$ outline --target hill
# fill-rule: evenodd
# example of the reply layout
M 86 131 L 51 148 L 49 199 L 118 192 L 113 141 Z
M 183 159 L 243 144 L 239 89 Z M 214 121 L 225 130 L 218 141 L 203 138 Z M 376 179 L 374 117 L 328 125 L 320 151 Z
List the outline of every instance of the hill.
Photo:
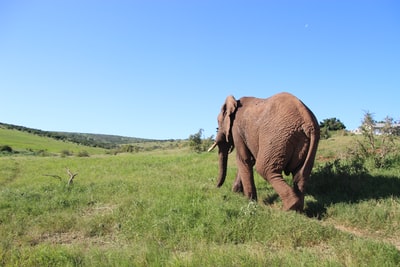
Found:
M 6 129 L 15 130 L 32 134 L 43 137 L 46 137 L 61 141 L 66 141 L 86 146 L 103 148 L 108 149 L 112 149 L 124 144 L 138 143 L 151 142 L 162 142 L 168 140 L 157 140 L 141 138 L 120 136 L 114 135 L 99 134 L 85 133 L 63 132 L 53 131 L 48 131 L 10 124 L 0 123 L 0 128 Z
M 58 140 L 45 136 L 40 136 L 29 132 L 6 128 L 0 126 L 0 154 L 2 150 L 3 151 L 13 152 L 14 153 L 27 155 L 46 155 L 62 153 L 71 154 L 78 154 L 82 152 L 93 154 L 104 154 L 105 150 L 104 148 L 96 147 L 86 146 L 71 142 L 67 141 Z

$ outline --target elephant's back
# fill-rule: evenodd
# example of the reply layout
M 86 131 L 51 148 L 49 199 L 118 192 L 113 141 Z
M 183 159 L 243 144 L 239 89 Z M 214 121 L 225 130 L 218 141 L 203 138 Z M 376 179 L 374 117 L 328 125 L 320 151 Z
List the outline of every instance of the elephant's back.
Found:
M 319 129 L 318 121 L 315 116 L 309 108 L 299 99 L 295 96 L 287 92 L 283 92 L 272 96 L 266 99 L 265 104 L 268 107 L 265 112 L 264 116 L 268 116 L 276 118 L 276 123 L 275 127 L 279 128 L 284 127 L 303 127 Z
M 239 100 L 240 106 L 236 115 L 237 119 L 241 121 L 241 126 L 243 126 L 244 132 L 251 132 L 266 136 L 280 136 L 280 138 L 288 138 L 295 132 L 300 131 L 305 133 L 309 139 L 312 133 L 319 133 L 319 126 L 315 116 L 307 106 L 299 99 L 295 96 L 286 92 L 282 92 L 265 99 L 250 97 L 243 97 Z

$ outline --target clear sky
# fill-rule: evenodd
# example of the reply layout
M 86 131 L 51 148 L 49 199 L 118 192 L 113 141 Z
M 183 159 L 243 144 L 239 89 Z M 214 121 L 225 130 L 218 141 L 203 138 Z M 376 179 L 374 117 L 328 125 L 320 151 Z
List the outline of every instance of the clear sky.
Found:
M 365 111 L 373 112 L 377 121 L 389 116 L 400 120 L 400 0 L 317 0 L 313 1 L 295 0 L 264 1 L 172 0 L 121 1 L 85 0 L 35 1 L 5 0 L 0 2 L 0 122 L 20 125 L 45 130 L 112 134 L 136 137 L 162 139 L 183 139 L 203 128 L 205 137 L 215 134 L 216 118 L 227 95 L 266 97 L 282 91 L 290 92 L 299 97 L 315 114 L 319 120 L 335 117 L 341 120 L 349 131 L 359 126 Z

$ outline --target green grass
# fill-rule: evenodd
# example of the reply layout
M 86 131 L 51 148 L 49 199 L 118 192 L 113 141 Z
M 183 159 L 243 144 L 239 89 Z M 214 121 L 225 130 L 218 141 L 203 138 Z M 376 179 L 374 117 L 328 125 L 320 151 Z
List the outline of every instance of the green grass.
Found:
M 258 203 L 249 202 L 242 195 L 231 193 L 230 188 L 236 171 L 233 154 L 229 160 L 228 179 L 222 188 L 215 188 L 218 166 L 216 153 L 193 153 L 183 149 L 171 150 L 79 158 L 15 156 L 0 157 L 0 266 L 11 266 L 282 266 L 398 266 L 400 262 L 400 226 L 400 188 L 392 188 L 400 183 L 400 174 L 396 168 L 374 173 L 364 177 L 330 178 L 338 180 L 338 184 L 332 183 L 327 187 L 316 182 L 306 199 L 306 215 L 281 211 L 281 203 L 269 184 L 256 175 L 256 181 L 260 199 Z M 67 186 L 68 177 L 66 168 L 77 174 L 73 186 Z M 314 172 L 313 177 L 323 179 L 323 174 Z M 59 176 L 60 180 L 48 175 Z
M 105 149 L 91 147 L 75 144 L 68 142 L 58 141 L 54 139 L 35 135 L 25 132 L 14 130 L 6 129 L 0 127 L 0 146 L 9 145 L 13 150 L 22 154 L 46 155 L 59 154 L 63 151 L 69 151 L 73 154 L 78 154 L 79 152 L 86 151 L 91 155 L 96 154 L 105 154 Z
M 362 142 L 363 137 L 360 135 L 346 134 L 342 131 L 338 131 L 337 133 L 333 132 L 331 137 L 327 139 L 320 140 L 316 157 L 317 161 L 325 161 L 334 159 L 339 157 L 343 157 L 348 151 L 348 149 L 354 149 L 357 144 L 357 140 Z

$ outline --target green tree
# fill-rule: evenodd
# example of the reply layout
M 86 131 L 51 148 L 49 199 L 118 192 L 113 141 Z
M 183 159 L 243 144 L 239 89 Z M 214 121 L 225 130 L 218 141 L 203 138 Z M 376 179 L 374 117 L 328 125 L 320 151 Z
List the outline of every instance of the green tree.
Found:
M 198 129 L 200 130 L 196 133 L 189 136 L 189 145 L 193 151 L 194 150 L 196 152 L 201 152 L 202 150 L 202 139 L 201 139 L 203 131 L 205 131 L 202 129 Z
M 336 131 L 345 129 L 346 127 L 339 119 L 335 118 L 331 118 L 327 119 L 324 119 L 321 123 L 320 121 L 321 134 L 321 138 L 323 139 L 327 139 L 331 137 L 331 135 L 330 131 Z
M 363 143 L 367 143 L 371 150 L 371 151 L 375 151 L 376 149 L 375 142 L 376 144 L 376 139 L 374 133 L 374 126 L 376 122 L 373 117 L 373 114 L 368 111 L 366 111 L 362 122 L 361 129 L 362 134 L 366 140 L 367 141 Z M 363 147 L 363 150 L 366 155 L 369 155 L 369 149 Z
M 198 153 L 206 151 L 212 144 L 214 141 L 213 142 L 214 137 L 212 136 L 211 136 L 207 138 L 203 138 L 203 129 L 198 129 L 200 130 L 196 133 L 189 136 L 189 145 L 192 150 Z
M 325 119 L 321 122 L 320 123 L 320 128 L 326 128 L 330 131 L 334 131 L 341 130 L 345 129 L 346 127 L 339 119 L 335 118 L 327 118 L 329 119 Z

